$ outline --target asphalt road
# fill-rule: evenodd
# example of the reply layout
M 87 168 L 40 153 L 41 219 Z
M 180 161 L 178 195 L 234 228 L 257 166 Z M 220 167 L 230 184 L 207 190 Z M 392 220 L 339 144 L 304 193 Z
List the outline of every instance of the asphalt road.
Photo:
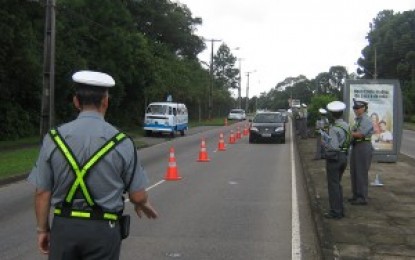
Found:
M 132 214 L 131 232 L 129 238 L 123 242 L 121 259 L 288 259 L 318 259 L 318 253 L 313 224 L 309 210 L 308 199 L 304 191 L 303 177 L 299 167 L 297 153 L 292 143 L 291 130 L 287 123 L 287 144 L 249 144 L 247 136 L 239 140 L 234 144 L 227 144 L 226 151 L 217 151 L 219 133 L 224 132 L 226 144 L 231 130 L 236 130 L 236 125 L 209 129 L 202 132 L 197 132 L 165 142 L 164 138 L 154 139 L 157 144 L 139 151 L 142 163 L 147 171 L 150 181 L 148 190 L 152 202 L 160 214 L 160 218 L 156 220 L 139 219 L 135 217 L 130 202 L 126 206 L 126 212 Z M 2 229 L 0 236 L 0 259 L 46 259 L 38 254 L 36 246 L 35 222 L 33 208 L 33 188 L 24 181 L 0 187 L 0 222 Z M 177 181 L 165 181 L 170 147 L 174 147 L 178 170 L 182 179 Z M 209 162 L 197 162 L 202 136 L 206 140 Z

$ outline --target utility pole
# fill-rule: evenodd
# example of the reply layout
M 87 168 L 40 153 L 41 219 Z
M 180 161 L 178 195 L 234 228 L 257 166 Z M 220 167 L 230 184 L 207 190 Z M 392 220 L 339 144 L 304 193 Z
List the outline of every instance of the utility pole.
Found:
M 208 106 L 208 118 L 210 121 L 212 117 L 213 101 L 213 85 L 214 81 L 213 68 L 213 56 L 214 50 L 213 52 L 214 46 L 214 42 L 219 42 L 222 40 L 212 39 L 203 39 L 206 41 L 210 41 L 211 43 L 211 52 L 210 71 L 210 85 L 209 89 Z
M 250 74 L 256 72 L 254 71 L 250 71 L 252 72 L 248 72 L 246 73 L 247 77 L 247 83 L 246 94 L 246 98 L 245 109 L 246 113 L 248 113 L 249 105 L 249 80 Z
M 44 42 L 44 63 L 43 82 L 42 99 L 41 112 L 40 135 L 40 139 L 42 140 L 44 136 L 48 131 L 54 124 L 54 92 L 55 70 L 55 32 L 56 34 L 55 25 L 55 0 L 47 0 L 46 9 L 45 29 Z
M 238 58 L 239 64 L 239 70 L 238 87 L 238 107 L 240 110 L 241 106 L 241 81 L 242 83 L 241 78 L 242 80 L 241 64 L 242 62 L 240 61 L 244 60 L 242 58 Z

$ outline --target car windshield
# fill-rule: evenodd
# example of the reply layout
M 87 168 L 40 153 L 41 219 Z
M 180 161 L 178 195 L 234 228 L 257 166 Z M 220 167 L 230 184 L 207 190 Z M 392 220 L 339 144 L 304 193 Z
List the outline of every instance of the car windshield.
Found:
M 245 112 L 242 110 L 231 110 L 230 113 L 237 114 L 242 114 Z
M 254 123 L 279 123 L 283 121 L 281 115 L 282 114 L 257 114 L 253 120 Z

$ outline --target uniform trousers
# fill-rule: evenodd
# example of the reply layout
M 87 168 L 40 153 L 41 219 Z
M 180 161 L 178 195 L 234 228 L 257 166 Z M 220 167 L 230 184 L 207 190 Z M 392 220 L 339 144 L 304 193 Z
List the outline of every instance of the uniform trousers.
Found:
M 71 218 L 55 216 L 53 220 L 51 231 L 49 259 L 54 260 L 115 260 L 119 259 L 121 244 L 121 238 L 119 222 L 115 222 L 106 220 L 95 220 Z
M 324 152 L 324 148 L 322 146 L 321 139 L 321 135 L 318 133 L 316 137 L 316 152 L 314 160 L 315 159 L 324 159 L 325 157 Z
M 347 154 L 344 152 L 338 152 L 338 159 L 336 160 L 330 159 L 326 159 L 326 166 L 327 184 L 328 190 L 330 211 L 335 214 L 340 216 L 344 214 L 343 203 L 343 191 L 342 187 L 341 182 L 342 177 L 347 165 Z
M 368 180 L 369 170 L 371 165 L 372 157 L 373 150 L 371 142 L 367 141 L 355 143 L 352 147 L 350 162 L 351 186 L 352 193 L 353 199 L 359 199 L 367 202 L 368 196 Z

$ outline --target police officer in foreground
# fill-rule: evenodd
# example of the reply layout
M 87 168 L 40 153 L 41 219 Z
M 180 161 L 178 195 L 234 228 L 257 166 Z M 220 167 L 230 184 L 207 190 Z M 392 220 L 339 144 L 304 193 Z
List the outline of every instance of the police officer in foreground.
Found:
M 353 99 L 354 104 L 353 108 L 355 115 L 355 122 L 352 128 L 352 149 L 350 161 L 351 185 L 352 193 L 353 197 L 348 200 L 352 205 L 367 205 L 368 195 L 368 178 L 369 170 L 371 165 L 373 148 L 371 142 L 371 137 L 373 133 L 373 125 L 371 120 L 367 114 L 368 107 L 368 103 L 366 100 L 365 99 Z
M 136 213 L 141 218 L 143 214 L 148 218 L 157 218 L 157 213 L 149 203 L 145 189 L 148 182 L 146 174 L 140 163 L 132 140 L 104 120 L 105 113 L 108 107 L 108 90 L 116 84 L 113 78 L 105 73 L 89 71 L 81 71 L 74 74 L 72 78 L 75 83 L 75 94 L 73 98 L 73 103 L 80 113 L 76 119 L 51 130 L 44 138 L 38 159 L 28 178 L 29 182 L 36 186 L 35 199 L 35 210 L 37 222 L 38 247 L 42 254 L 49 254 L 49 259 L 119 259 L 122 238 L 128 237 L 129 217 L 122 214 L 124 207 L 123 193 L 128 192 L 130 201 L 134 204 Z M 49 224 L 49 214 L 53 206 L 53 225 Z
M 324 218 L 335 219 L 340 219 L 344 217 L 343 198 L 343 191 L 341 183 L 342 177 L 347 165 L 348 153 L 351 138 L 350 127 L 342 118 L 344 109 L 347 107 L 342 101 L 333 101 L 328 104 L 327 108 L 331 113 L 335 123 L 330 126 L 327 134 L 321 130 L 322 137 L 322 143 L 324 147 L 326 160 L 326 170 L 328 190 L 329 202 L 330 210 L 324 214 Z
M 322 148 L 320 130 L 327 132 L 329 124 L 329 122 L 327 116 L 327 110 L 323 108 L 319 108 L 319 116 L 320 116 L 316 121 L 315 128 L 317 133 L 316 140 L 316 151 L 315 155 L 314 160 L 318 160 L 323 159 L 325 158 L 323 146 Z

